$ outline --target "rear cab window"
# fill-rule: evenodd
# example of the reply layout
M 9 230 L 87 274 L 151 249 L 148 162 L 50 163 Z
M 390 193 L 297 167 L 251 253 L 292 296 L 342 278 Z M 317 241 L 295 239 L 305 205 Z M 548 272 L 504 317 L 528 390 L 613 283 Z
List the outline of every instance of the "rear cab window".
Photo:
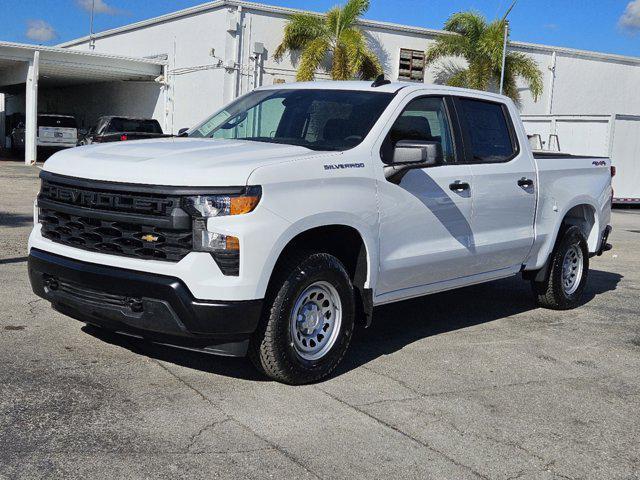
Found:
M 74 117 L 59 116 L 51 115 L 38 115 L 38 127 L 52 127 L 73 128 L 77 128 L 77 124 Z
M 129 133 L 141 133 L 162 134 L 162 130 L 157 120 L 149 119 L 138 119 L 116 118 L 112 118 L 110 122 L 107 131 L 104 133 L 118 133 L 122 132 Z
M 509 161 L 517 155 L 519 148 L 509 113 L 504 104 L 470 98 L 458 97 L 457 102 L 458 113 L 465 137 L 467 161 L 473 163 L 492 163 Z

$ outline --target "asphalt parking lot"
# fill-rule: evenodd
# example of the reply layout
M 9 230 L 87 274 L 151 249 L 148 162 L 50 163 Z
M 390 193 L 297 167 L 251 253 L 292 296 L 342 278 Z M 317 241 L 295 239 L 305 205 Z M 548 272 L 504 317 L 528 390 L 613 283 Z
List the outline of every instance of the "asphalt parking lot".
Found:
M 134 339 L 101 333 L 59 314 L 31 293 L 26 272 L 26 242 L 32 219 L 32 202 L 38 188 L 37 169 L 14 162 L 0 162 L 0 473 L 0 478 L 262 478 L 579 479 L 640 478 L 640 209 L 614 212 L 613 250 L 593 259 L 585 305 L 571 312 L 555 312 L 534 308 L 528 285 L 517 277 L 377 309 L 371 329 L 357 331 L 348 356 L 333 378 L 313 386 L 290 387 L 259 378 L 247 360 L 222 358 L 145 344 Z

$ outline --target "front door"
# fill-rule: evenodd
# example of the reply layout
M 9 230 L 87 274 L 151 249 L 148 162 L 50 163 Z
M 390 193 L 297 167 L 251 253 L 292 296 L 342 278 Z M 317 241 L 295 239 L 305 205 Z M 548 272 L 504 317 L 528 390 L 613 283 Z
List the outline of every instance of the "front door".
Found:
M 534 240 L 534 220 L 536 204 L 536 174 L 534 161 L 528 150 L 519 145 L 517 135 L 511 117 L 519 114 L 514 110 L 510 112 L 506 104 L 491 102 L 473 98 L 456 98 L 456 106 L 465 142 L 466 160 L 471 165 L 473 196 L 473 216 L 471 224 L 476 252 L 473 273 L 482 273 L 505 269 L 518 269 L 527 257 Z
M 472 175 L 470 166 L 455 164 L 461 153 L 460 139 L 452 135 L 451 118 L 452 102 L 444 97 L 424 96 L 410 100 L 387 134 L 381 152 L 392 151 L 395 143 L 402 140 L 435 141 L 441 143 L 443 155 L 442 162 L 436 166 L 408 171 L 400 181 L 381 180 L 379 186 L 380 214 L 380 269 L 376 295 L 398 292 L 402 297 L 402 291 L 468 275 L 474 254 L 474 247 L 471 226 L 472 201 L 470 188 Z

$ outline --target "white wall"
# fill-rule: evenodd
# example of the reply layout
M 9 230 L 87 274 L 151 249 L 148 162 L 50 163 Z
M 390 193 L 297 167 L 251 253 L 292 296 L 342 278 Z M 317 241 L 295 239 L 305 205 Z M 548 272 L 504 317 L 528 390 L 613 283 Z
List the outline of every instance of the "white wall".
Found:
M 224 26 L 226 12 L 223 8 L 181 18 L 116 35 L 95 40 L 95 52 L 110 53 L 136 57 L 167 55 L 169 71 L 191 67 L 211 67 L 216 61 L 209 55 L 213 47 L 217 55 L 223 54 L 227 35 Z M 222 104 L 225 69 L 207 69 L 179 75 L 170 75 L 167 108 L 167 122 L 170 132 L 176 133 L 178 129 L 192 125 L 196 121 L 203 119 Z M 88 42 L 70 48 L 88 50 Z M 162 118 L 155 116 L 159 120 L 162 124 Z
M 226 61 L 234 62 L 237 58 L 237 39 L 241 42 L 240 94 L 253 89 L 253 42 L 263 42 L 268 52 L 264 64 L 263 84 L 270 84 L 276 81 L 294 81 L 295 65 L 288 56 L 280 62 L 275 62 L 272 55 L 280 41 L 286 17 L 283 13 L 244 7 L 242 14 L 242 27 L 238 35 L 227 31 L 229 19 L 238 15 L 235 6 L 221 6 L 216 9 L 168 20 L 161 23 L 96 39 L 94 51 L 134 56 L 168 55 L 170 72 L 187 67 L 212 67 L 216 60 L 210 56 L 210 48 L 215 48 L 216 55 Z M 626 60 L 558 49 L 552 104 L 550 103 L 552 78 L 553 74 L 550 70 L 553 48 L 520 45 L 513 48 L 531 55 L 538 64 L 544 78 L 544 93 L 535 103 L 526 86 L 521 84 L 521 112 L 527 114 L 606 114 L 617 113 L 640 114 L 640 95 L 635 94 L 640 82 L 640 61 Z M 219 67 L 171 76 L 167 117 L 175 132 L 182 127 L 190 126 L 210 114 L 234 96 L 236 70 Z M 363 28 L 382 63 L 388 78 L 397 80 L 400 48 L 423 50 L 435 39 L 433 32 L 369 24 Z M 427 69 L 425 82 L 437 81 L 437 67 Z M 88 49 L 87 43 L 71 47 Z M 318 79 L 328 78 L 326 74 L 319 73 Z

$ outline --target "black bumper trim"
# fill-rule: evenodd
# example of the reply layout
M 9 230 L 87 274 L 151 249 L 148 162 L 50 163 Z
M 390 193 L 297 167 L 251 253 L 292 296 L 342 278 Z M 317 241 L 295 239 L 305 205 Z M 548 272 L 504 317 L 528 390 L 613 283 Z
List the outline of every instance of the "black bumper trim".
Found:
M 192 348 L 201 348 L 228 343 L 245 342 L 257 328 L 262 308 L 262 300 L 232 301 L 213 301 L 196 299 L 182 281 L 178 278 L 90 263 L 76 260 L 32 248 L 28 260 L 29 277 L 35 294 L 51 302 L 55 309 L 73 318 L 111 330 L 129 333 L 157 342 Z

